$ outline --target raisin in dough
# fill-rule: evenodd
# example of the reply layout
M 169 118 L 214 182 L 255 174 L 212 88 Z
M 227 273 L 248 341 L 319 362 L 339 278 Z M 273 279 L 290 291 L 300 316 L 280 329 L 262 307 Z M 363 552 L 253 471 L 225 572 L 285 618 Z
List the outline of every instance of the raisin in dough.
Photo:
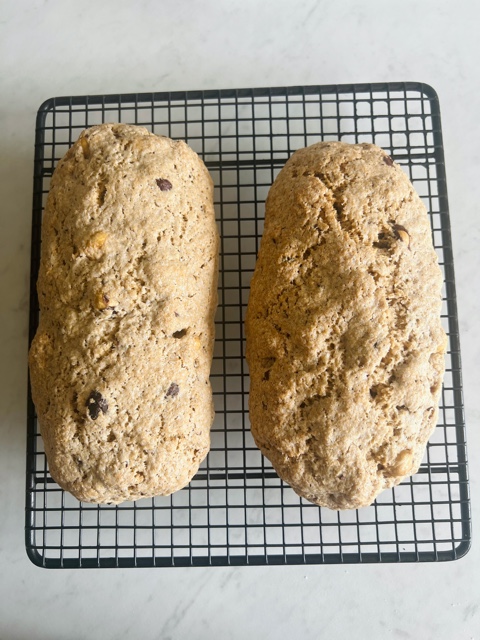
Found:
M 30 351 L 31 386 L 52 477 L 81 501 L 117 503 L 149 496 L 170 494 L 188 484 L 209 450 L 211 426 L 214 414 L 209 376 L 214 338 L 214 313 L 217 301 L 217 267 L 218 239 L 214 215 L 212 181 L 201 159 L 186 144 L 151 134 L 145 128 L 110 123 L 87 129 L 59 163 L 52 179 L 43 222 L 41 263 L 38 284 L 40 323 Z
M 319 143 L 296 152 L 278 175 L 267 198 L 264 233 L 252 283 L 246 321 L 247 353 L 251 379 L 250 400 L 251 429 L 258 446 L 280 475 L 298 494 L 319 505 L 339 510 L 369 505 L 379 493 L 417 471 L 428 439 L 436 424 L 447 340 L 440 321 L 442 276 L 432 244 L 428 213 L 403 171 L 379 148 L 371 144 L 353 145 L 335 142 Z

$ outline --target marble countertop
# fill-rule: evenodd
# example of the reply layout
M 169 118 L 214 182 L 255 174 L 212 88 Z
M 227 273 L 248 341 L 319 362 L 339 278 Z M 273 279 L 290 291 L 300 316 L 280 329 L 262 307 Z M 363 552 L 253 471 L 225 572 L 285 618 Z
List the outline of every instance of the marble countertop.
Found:
M 364 566 L 314 566 L 109 570 L 41 570 L 32 565 L 24 552 L 24 513 L 27 331 L 31 202 L 35 114 L 42 101 L 53 96 L 104 93 L 413 80 L 428 83 L 438 91 L 441 106 L 457 287 L 474 527 L 480 515 L 480 411 L 477 405 L 480 355 L 479 317 L 480 227 L 478 220 L 480 153 L 480 88 L 478 80 L 480 5 L 473 0 L 457 3 L 441 0 L 386 2 L 382 0 L 333 2 L 276 0 L 184 1 L 3 0 L 0 15 L 0 287 L 1 294 L 0 423 L 0 638 L 11 640 L 41 639 L 196 638 L 200 639 L 281 638 L 434 638 L 438 640 L 480 640 L 480 551 L 475 539 L 470 553 L 460 561 L 442 564 Z

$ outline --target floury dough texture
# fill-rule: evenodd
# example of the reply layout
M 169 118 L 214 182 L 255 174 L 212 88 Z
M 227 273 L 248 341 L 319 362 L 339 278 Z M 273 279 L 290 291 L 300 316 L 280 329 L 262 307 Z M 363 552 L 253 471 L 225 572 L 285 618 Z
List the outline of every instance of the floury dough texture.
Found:
M 209 376 L 214 342 L 214 314 L 217 302 L 218 239 L 213 206 L 213 185 L 207 170 L 197 154 L 184 143 L 151 134 L 144 128 L 115 123 L 88 128 L 59 163 L 53 177 L 43 220 L 41 263 L 38 284 L 40 323 L 30 351 L 31 386 L 51 475 L 64 489 L 86 502 L 114 503 L 173 492 L 187 485 L 209 450 L 211 426 L 214 414 Z
M 417 471 L 436 422 L 444 368 L 446 337 L 440 322 L 442 276 L 433 247 L 427 211 L 403 171 L 379 148 L 370 144 L 351 145 L 332 141 L 296 151 L 279 174 L 267 198 L 264 233 L 252 283 L 246 323 L 247 353 L 251 379 L 250 400 L 251 429 L 257 444 L 279 474 L 298 494 L 319 505 L 339 510 L 369 505 L 381 491 L 396 484 Z

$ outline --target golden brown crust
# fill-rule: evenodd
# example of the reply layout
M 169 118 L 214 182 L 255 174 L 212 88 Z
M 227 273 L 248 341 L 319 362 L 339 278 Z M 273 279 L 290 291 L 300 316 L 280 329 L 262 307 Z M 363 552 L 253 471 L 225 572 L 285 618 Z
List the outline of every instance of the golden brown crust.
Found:
M 427 211 L 403 171 L 378 146 L 322 142 L 296 152 L 282 169 L 267 198 L 264 233 L 252 283 L 246 321 L 247 353 L 251 379 L 250 400 L 251 429 L 258 446 L 272 463 L 279 475 L 308 500 L 334 509 L 355 508 L 370 504 L 381 490 L 393 486 L 417 471 L 428 439 L 435 427 L 444 366 L 446 338 L 440 322 L 442 276 L 433 247 Z
M 212 181 L 201 159 L 184 143 L 153 135 L 141 127 L 108 124 L 86 129 L 59 164 L 53 176 L 42 228 L 42 250 L 38 289 L 41 317 L 29 358 L 33 394 L 51 474 L 58 483 L 82 501 L 115 503 L 160 494 L 166 495 L 188 484 L 209 449 L 213 407 L 209 376 L 213 347 L 216 302 L 218 239 L 214 214 Z

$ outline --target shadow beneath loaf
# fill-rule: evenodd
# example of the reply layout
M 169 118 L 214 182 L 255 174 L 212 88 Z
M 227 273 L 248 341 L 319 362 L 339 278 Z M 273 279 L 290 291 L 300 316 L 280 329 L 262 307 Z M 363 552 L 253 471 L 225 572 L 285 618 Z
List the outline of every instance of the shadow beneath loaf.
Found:
M 0 237 L 0 298 L 2 302 L 2 312 L 0 318 L 0 330 L 2 353 L 0 360 L 0 405 L 2 409 L 2 418 L 0 424 L 0 446 L 2 487 L 10 499 L 6 508 L 18 509 L 18 498 L 23 503 L 26 419 L 28 327 L 31 223 L 32 199 L 32 179 L 34 140 L 32 135 L 23 140 L 20 133 L 15 133 L 3 143 L 0 153 L 0 196 L 2 204 L 2 233 Z

